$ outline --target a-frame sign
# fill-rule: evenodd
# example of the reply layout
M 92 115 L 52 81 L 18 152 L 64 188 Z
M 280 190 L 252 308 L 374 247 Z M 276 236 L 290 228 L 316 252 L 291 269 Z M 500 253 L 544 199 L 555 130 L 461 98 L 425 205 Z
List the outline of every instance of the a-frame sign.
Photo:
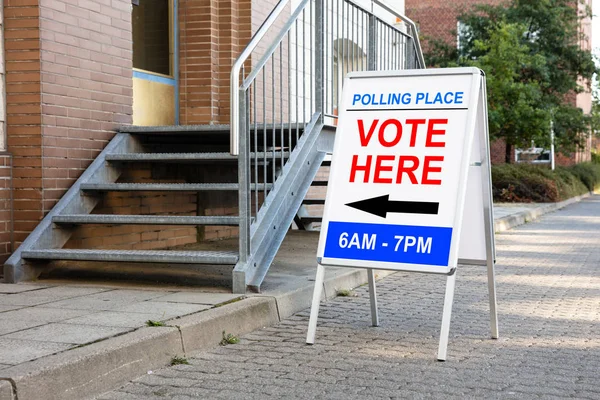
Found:
M 306 343 L 314 344 L 325 266 L 365 267 L 368 273 L 373 326 L 379 325 L 373 269 L 408 271 L 447 275 L 447 280 L 437 360 L 445 360 L 457 268 L 458 264 L 487 265 L 491 328 L 491 337 L 498 338 L 494 269 L 495 255 L 485 76 L 481 70 L 474 68 L 437 69 L 349 73 L 345 80 L 317 257 L 318 265 Z

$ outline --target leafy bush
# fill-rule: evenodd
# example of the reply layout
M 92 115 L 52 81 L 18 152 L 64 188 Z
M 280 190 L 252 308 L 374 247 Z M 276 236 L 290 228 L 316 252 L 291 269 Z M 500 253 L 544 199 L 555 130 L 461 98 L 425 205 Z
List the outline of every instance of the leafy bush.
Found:
M 583 163 L 575 165 L 570 168 L 570 172 L 574 175 L 591 191 L 600 186 L 600 162 L 597 164 L 589 162 L 591 163 Z
M 492 184 L 494 201 L 499 202 L 555 202 L 567 199 L 587 192 L 600 185 L 600 165 L 595 165 L 591 163 L 584 163 L 569 167 L 558 167 L 553 171 L 545 166 L 540 166 L 524 164 L 508 165 L 510 164 L 492 166 Z
M 594 164 L 600 164 L 600 154 L 595 152 L 592 152 L 591 155 L 591 162 Z

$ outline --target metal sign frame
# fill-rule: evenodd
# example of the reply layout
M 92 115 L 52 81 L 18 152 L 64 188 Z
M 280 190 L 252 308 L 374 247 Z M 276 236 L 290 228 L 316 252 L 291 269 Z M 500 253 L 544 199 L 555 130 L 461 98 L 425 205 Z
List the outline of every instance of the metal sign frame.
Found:
M 317 269 L 306 342 L 313 345 L 315 339 L 317 322 L 326 266 L 337 266 L 366 268 L 368 277 L 372 322 L 373 327 L 379 325 L 375 278 L 374 269 L 421 272 L 447 275 L 439 345 L 437 357 L 439 361 L 446 361 L 449 331 L 455 284 L 457 264 L 479 265 L 487 267 L 491 336 L 495 339 L 499 338 L 496 302 L 495 275 L 494 269 L 495 255 L 492 192 L 491 185 L 490 153 L 487 115 L 487 97 L 484 72 L 475 68 L 452 68 L 444 69 L 349 73 L 346 82 L 350 79 L 399 76 L 406 77 L 414 76 L 418 77 L 436 75 L 472 75 L 471 94 L 466 123 L 466 131 L 462 148 L 467 150 L 461 160 L 459 182 L 464 183 L 458 191 L 448 266 L 442 267 L 413 264 L 391 265 L 387 262 L 335 259 L 322 257 L 328 227 L 327 210 L 326 206 L 319 246 Z M 466 195 L 481 195 L 482 203 L 481 215 L 485 239 L 485 259 L 459 259 L 459 246 Z M 476 184 L 481 187 L 481 193 L 467 193 L 467 180 L 469 176 L 469 168 L 481 168 L 481 181 Z M 477 133 L 479 148 L 472 146 L 474 141 Z M 476 161 L 470 164 L 469 154 L 474 154 Z M 335 167 L 335 155 L 332 164 L 332 174 Z

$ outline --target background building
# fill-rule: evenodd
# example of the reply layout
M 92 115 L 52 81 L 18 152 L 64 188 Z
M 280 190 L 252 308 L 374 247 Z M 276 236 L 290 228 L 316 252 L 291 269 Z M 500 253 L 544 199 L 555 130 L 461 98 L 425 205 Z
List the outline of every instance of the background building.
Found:
M 432 0 L 406 0 L 406 15 L 414 21 L 419 28 L 419 33 L 423 43 L 424 52 L 427 52 L 429 40 L 440 40 L 458 45 L 457 36 L 458 23 L 457 18 L 461 13 L 478 4 L 500 5 L 506 0 L 450 0 L 446 1 Z M 592 143 L 591 134 L 587 139 L 585 148 L 568 156 L 557 154 L 556 162 L 560 165 L 567 165 L 590 160 L 590 154 Z M 588 90 L 577 95 L 573 94 L 571 101 L 584 111 L 588 115 L 591 110 L 592 95 Z M 591 37 L 591 18 L 586 18 L 581 23 L 580 28 L 587 38 L 580 41 L 581 49 L 592 50 Z M 499 140 L 491 144 L 492 148 L 491 154 L 493 163 L 504 163 L 505 145 L 503 141 Z M 591 7 L 593 0 L 586 0 L 579 4 L 579 8 Z

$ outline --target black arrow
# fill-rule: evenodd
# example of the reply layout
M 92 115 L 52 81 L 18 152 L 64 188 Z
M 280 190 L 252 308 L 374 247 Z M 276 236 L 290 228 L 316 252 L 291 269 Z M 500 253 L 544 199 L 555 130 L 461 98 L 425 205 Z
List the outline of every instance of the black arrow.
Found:
M 345 204 L 348 206 L 368 213 L 376 215 L 380 217 L 386 218 L 387 213 L 400 213 L 423 214 L 430 214 L 435 215 L 438 213 L 439 203 L 435 202 L 396 201 L 389 201 L 389 195 L 385 195 L 383 196 L 376 197 Z

